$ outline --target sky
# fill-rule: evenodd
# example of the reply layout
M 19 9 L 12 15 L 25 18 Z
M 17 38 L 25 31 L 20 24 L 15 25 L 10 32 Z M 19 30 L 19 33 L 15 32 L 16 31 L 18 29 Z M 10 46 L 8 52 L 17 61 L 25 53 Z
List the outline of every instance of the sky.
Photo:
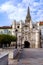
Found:
M 30 13 L 32 21 L 35 22 L 43 21 L 43 0 L 0 0 L 0 26 L 7 26 L 12 24 L 12 21 L 17 20 L 15 21 L 20 21 L 21 20 L 25 21 L 26 16 L 27 12 L 28 5 L 30 9 Z

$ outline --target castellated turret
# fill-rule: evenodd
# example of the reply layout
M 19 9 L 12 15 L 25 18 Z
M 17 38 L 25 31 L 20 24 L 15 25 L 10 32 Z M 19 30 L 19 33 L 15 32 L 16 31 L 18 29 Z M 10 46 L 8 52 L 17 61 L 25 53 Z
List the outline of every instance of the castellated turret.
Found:
M 37 29 L 39 30 L 40 29 L 39 22 L 37 22 Z
M 22 32 L 22 19 L 20 22 L 20 32 Z
M 36 36 L 35 48 L 40 48 L 41 47 L 40 44 L 40 31 L 38 30 L 34 31 L 36 32 L 35 38 Z
M 16 20 L 14 20 L 12 24 L 12 35 L 16 35 L 15 31 L 16 29 Z
M 33 27 L 31 19 L 30 22 L 30 29 L 34 28 Z
M 41 44 L 40 39 L 40 29 L 39 22 L 35 25 L 37 25 L 35 32 L 36 41 L 35 44 L 35 48 L 40 48 L 41 46 L 40 42 Z

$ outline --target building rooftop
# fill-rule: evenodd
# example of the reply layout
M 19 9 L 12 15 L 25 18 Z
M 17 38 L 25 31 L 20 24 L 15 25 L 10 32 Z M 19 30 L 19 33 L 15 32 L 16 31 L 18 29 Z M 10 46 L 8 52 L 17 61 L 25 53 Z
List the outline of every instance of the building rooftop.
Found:
M 11 29 L 13 27 L 11 26 L 4 26 L 0 27 L 0 29 Z
M 43 25 L 43 21 L 41 21 L 40 20 L 39 25 Z

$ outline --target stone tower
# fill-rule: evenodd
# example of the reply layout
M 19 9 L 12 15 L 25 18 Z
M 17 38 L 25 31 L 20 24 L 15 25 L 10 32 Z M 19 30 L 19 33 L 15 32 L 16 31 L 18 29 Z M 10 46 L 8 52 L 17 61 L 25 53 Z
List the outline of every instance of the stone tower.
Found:
M 29 6 L 27 12 L 27 13 L 25 21 L 25 24 L 23 29 L 24 29 L 23 33 L 24 33 L 23 37 L 24 37 L 22 41 L 24 41 L 22 43 L 26 42 L 26 41 L 30 43 L 31 43 L 30 40 L 30 28 L 32 28 L 32 24 L 31 20 L 30 11 Z
M 25 23 L 24 29 L 23 27 L 24 31 L 23 30 L 24 36 L 23 34 L 24 38 L 23 40 L 22 40 L 24 44 L 28 46 L 26 42 L 29 42 L 30 48 L 40 48 L 40 33 L 38 29 L 34 28 L 33 27 L 31 18 L 29 6 L 27 12 Z
M 29 6 L 27 12 L 27 13 L 25 21 L 25 24 L 29 26 L 30 29 L 32 29 L 32 24 L 30 12 Z

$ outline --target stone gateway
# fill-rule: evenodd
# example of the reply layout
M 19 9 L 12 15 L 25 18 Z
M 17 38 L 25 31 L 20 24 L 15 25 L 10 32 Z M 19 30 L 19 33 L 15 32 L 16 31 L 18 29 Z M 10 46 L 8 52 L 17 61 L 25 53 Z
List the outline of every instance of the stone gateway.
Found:
M 23 47 L 27 47 L 30 48 L 28 47 L 33 48 L 40 48 L 41 47 L 40 42 L 40 33 L 39 24 L 38 22 L 35 26 L 33 23 L 31 19 L 29 6 L 27 12 L 26 18 L 24 23 L 22 20 L 20 22 L 16 22 L 16 20 L 13 21 L 12 28 L 12 35 L 16 35 L 15 29 L 16 30 L 17 29 L 18 30 L 17 35 L 17 44 L 20 44 L 21 46 L 21 44 L 25 46 Z

